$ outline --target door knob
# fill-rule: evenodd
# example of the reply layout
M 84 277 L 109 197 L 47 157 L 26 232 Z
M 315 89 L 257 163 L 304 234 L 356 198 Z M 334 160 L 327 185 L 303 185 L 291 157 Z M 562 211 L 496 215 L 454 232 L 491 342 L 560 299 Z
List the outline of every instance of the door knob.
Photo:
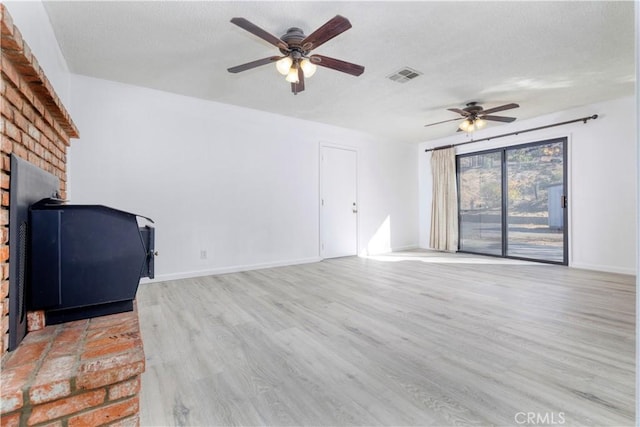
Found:
M 357 213 L 358 212 L 357 207 L 355 201 L 352 206 L 352 211 L 353 213 Z

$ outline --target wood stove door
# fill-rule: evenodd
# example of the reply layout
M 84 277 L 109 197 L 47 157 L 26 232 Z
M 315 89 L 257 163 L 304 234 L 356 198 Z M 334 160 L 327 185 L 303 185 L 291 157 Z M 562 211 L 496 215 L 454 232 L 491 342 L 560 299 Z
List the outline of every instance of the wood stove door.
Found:
M 155 250 L 155 227 L 145 226 L 140 228 L 140 233 L 146 250 L 147 256 L 145 264 L 141 273 L 141 277 L 147 277 L 153 279 L 154 277 L 154 259 L 157 254 Z

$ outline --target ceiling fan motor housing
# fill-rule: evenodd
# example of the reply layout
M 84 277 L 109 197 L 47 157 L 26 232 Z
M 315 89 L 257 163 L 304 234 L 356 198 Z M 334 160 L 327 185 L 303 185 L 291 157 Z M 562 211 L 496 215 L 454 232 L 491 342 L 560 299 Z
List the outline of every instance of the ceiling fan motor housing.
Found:
M 476 102 L 471 102 L 467 103 L 467 107 L 464 108 L 464 110 L 472 114 L 476 115 L 483 111 L 483 107 Z
M 295 27 L 290 27 L 285 34 L 279 38 L 288 45 L 288 49 L 280 49 L 281 53 L 287 55 L 293 52 L 298 52 L 302 55 L 306 54 L 306 53 L 300 43 L 307 37 L 304 33 L 302 29 Z

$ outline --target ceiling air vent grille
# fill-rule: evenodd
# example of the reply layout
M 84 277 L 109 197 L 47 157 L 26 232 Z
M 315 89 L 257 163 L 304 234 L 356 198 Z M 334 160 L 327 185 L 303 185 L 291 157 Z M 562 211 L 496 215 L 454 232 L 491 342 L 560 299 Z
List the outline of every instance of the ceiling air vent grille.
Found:
M 422 73 L 412 68 L 408 67 L 404 67 L 393 74 L 387 76 L 390 80 L 395 81 L 399 83 L 405 83 L 417 77 L 422 74 Z

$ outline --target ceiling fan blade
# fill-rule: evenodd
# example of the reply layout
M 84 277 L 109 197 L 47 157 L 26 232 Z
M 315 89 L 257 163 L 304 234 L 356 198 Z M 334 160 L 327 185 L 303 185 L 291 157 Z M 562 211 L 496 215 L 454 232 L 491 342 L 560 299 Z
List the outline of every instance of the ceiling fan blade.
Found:
M 494 121 L 504 122 L 508 123 L 512 122 L 516 120 L 516 118 L 512 117 L 495 116 L 489 115 L 483 115 L 478 117 L 481 118 L 479 119 Z
M 288 50 L 288 46 L 285 42 L 252 23 L 244 18 L 238 17 L 233 17 L 230 22 L 231 22 L 238 26 L 262 39 L 279 48 Z
M 311 62 L 317 65 L 332 69 L 356 76 L 360 75 L 364 72 L 365 68 L 363 66 L 321 55 L 314 54 L 310 56 Z
M 467 117 L 471 114 L 470 113 L 461 109 L 457 108 L 449 108 L 448 111 L 451 111 L 459 114 L 463 116 L 463 117 Z M 459 119 L 454 119 L 457 120 Z
M 278 56 L 272 56 L 247 63 L 240 65 L 234 67 L 228 68 L 228 72 L 232 73 L 236 73 L 248 70 L 257 67 L 268 64 L 272 62 L 276 61 L 282 58 Z
M 301 44 L 304 50 L 309 50 L 314 49 L 352 27 L 352 26 L 348 19 L 337 14 L 336 16 L 317 29 L 303 40 Z
M 489 114 L 493 113 L 507 110 L 517 108 L 519 107 L 519 105 L 514 103 L 509 103 L 511 104 L 507 104 L 497 107 L 491 108 L 486 110 L 482 110 L 480 113 L 484 115 L 485 114 Z
M 442 121 L 429 124 L 423 126 L 427 127 L 444 123 L 453 121 L 457 121 L 462 120 L 459 118 L 454 118 L 456 119 L 451 119 Z
M 298 74 L 299 82 L 297 83 L 291 83 L 291 89 L 294 95 L 302 91 L 304 91 L 305 87 L 304 80 L 304 76 L 303 72 L 301 68 L 298 68 Z

